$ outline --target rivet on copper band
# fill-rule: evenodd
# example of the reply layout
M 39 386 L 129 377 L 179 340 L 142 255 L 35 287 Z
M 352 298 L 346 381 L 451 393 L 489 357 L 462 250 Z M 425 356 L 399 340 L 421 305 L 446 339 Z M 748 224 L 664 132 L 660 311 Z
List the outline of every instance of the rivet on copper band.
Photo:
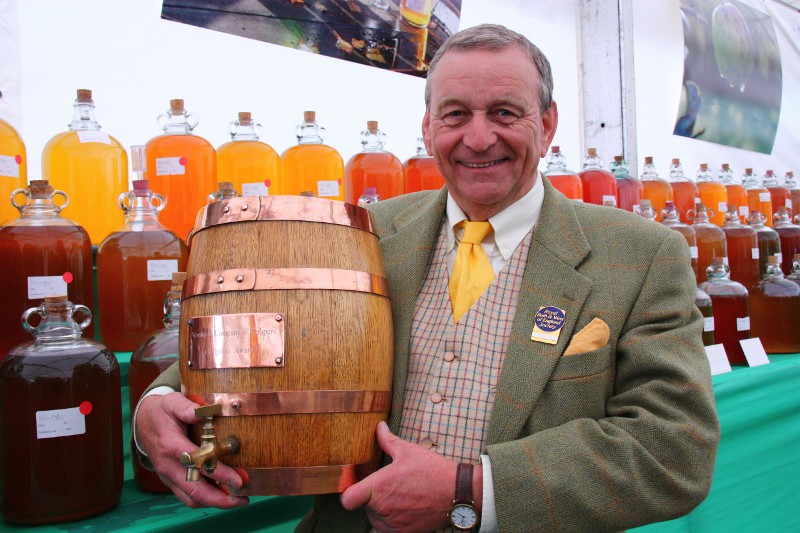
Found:
M 246 204 L 242 205 L 241 209 L 242 211 L 246 211 L 248 210 L 248 206 L 249 205 Z
M 224 213 L 228 213 L 230 211 L 230 207 L 226 206 L 223 209 L 223 211 Z
M 224 282 L 224 278 L 223 276 L 219 276 L 217 279 L 217 283 L 220 284 L 222 284 Z
M 276 322 L 278 322 L 282 321 L 282 315 L 278 314 L 276 314 L 274 318 Z
M 242 283 L 244 279 L 245 278 L 241 275 L 237 275 L 236 278 L 235 278 L 238 283 Z

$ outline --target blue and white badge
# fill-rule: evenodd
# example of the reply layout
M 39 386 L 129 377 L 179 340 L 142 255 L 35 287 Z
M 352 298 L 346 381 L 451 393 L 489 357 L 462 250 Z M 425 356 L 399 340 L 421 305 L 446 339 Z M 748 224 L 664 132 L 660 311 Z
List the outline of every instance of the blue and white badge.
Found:
M 557 344 L 561 330 L 565 323 L 565 312 L 557 307 L 549 306 L 541 306 L 534 317 L 534 325 L 531 336 L 531 340 L 551 344 Z

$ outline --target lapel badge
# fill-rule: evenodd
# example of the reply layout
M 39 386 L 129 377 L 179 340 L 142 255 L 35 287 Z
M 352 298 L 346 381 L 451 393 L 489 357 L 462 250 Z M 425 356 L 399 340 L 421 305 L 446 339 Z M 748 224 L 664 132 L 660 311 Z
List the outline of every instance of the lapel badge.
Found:
M 531 340 L 551 344 L 557 344 L 561 330 L 565 323 L 565 312 L 561 309 L 551 306 L 541 306 L 535 315 L 533 329 L 531 335 Z

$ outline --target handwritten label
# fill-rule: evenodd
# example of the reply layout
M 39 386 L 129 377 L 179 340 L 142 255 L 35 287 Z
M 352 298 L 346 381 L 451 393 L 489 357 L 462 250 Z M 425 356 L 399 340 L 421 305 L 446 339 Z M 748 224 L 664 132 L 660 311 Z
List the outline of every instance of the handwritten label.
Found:
M 168 281 L 172 279 L 172 274 L 178 271 L 178 260 L 147 260 L 147 277 L 148 281 Z
M 714 317 L 704 317 L 704 330 L 702 331 L 707 332 L 714 331 Z
M 81 411 L 80 406 L 75 408 L 59 409 L 55 410 L 39 411 L 35 413 L 36 419 L 37 439 L 43 439 L 70 436 L 86 434 L 85 416 Z
M 19 169 L 20 165 L 18 164 L 15 156 L 0 155 L 0 176 L 4 176 L 14 178 L 19 178 Z
M 110 145 L 112 144 L 112 142 L 109 135 L 101 131 L 87 130 L 83 130 L 77 132 L 78 137 L 80 142 L 83 143 L 95 142 Z
M 691 246 L 689 247 L 690 251 L 690 255 L 691 259 L 698 259 L 699 255 L 698 254 L 698 247 L 694 246 Z
M 34 276 L 28 278 L 28 299 L 42 299 L 48 296 L 56 296 L 67 295 L 67 284 L 63 276 Z
M 760 257 L 760 255 L 759 248 L 755 247 L 757 248 L 752 248 L 752 259 L 759 259 Z
M 749 214 L 749 206 L 740 206 L 739 209 L 739 214 L 744 217 L 748 216 Z
M 255 183 L 242 183 L 242 196 L 266 196 L 269 194 L 269 190 L 267 186 L 262 182 Z
M 716 345 L 706 346 L 705 350 L 710 366 L 712 376 L 733 371 L 732 369 L 723 345 L 721 344 L 714 344 Z
M 759 193 L 759 201 L 762 202 L 770 202 L 771 200 L 771 194 L 768 192 L 763 192 Z
M 160 176 L 165 175 L 185 175 L 185 158 L 181 157 L 168 157 L 164 158 L 156 158 L 156 175 Z
M 719 213 L 723 213 L 727 212 L 728 208 L 727 207 L 727 203 L 722 201 L 718 203 L 718 211 Z
M 759 337 L 748 339 L 744 339 L 739 341 L 749 365 L 749 366 L 753 367 L 771 363 L 770 362 Z
M 777 259 L 778 265 L 779 265 L 783 262 L 782 253 L 783 252 L 776 252 L 778 253 L 774 254 Z
M 793 204 L 792 200 L 787 198 L 786 200 L 785 198 L 785 207 L 790 210 L 792 209 Z
M 737 331 L 749 331 L 750 329 L 750 317 L 748 316 L 749 317 L 737 318 L 736 321 Z
M 318 190 L 317 197 L 339 197 L 339 185 L 338 181 L 317 181 Z

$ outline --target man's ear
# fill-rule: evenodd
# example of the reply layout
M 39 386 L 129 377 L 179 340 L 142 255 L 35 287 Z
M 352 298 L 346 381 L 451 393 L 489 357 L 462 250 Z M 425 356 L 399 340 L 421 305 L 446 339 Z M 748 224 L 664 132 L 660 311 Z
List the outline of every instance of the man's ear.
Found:
M 422 121 L 422 131 L 424 143 L 427 151 L 429 155 L 433 156 L 433 149 L 430 137 L 430 111 L 427 109 Z
M 543 158 L 547 155 L 549 147 L 555 135 L 558 123 L 558 113 L 556 101 L 553 101 L 550 107 L 542 116 L 542 126 L 543 124 L 542 141 L 539 157 Z

